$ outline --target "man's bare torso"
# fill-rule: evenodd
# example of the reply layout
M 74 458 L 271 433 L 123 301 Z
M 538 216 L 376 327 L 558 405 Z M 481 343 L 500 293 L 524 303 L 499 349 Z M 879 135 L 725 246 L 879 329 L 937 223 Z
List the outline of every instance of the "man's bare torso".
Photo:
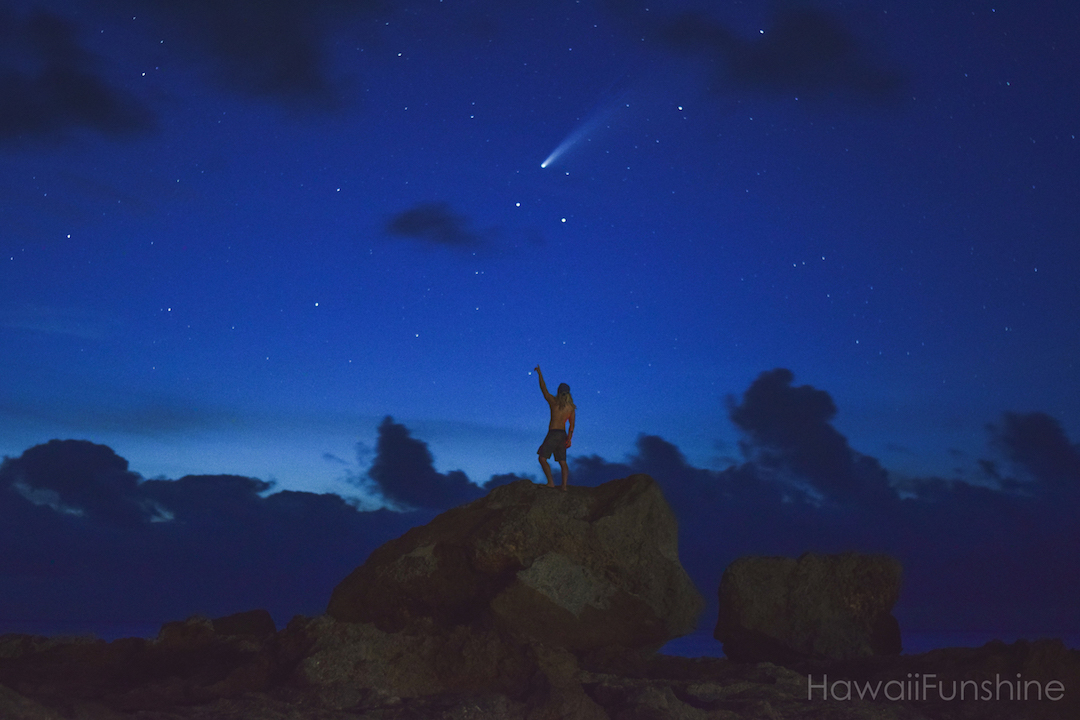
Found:
M 573 412 L 573 408 L 569 403 L 564 406 L 560 405 L 559 401 L 556 397 L 549 401 L 551 416 L 549 424 L 549 429 L 560 429 L 565 430 L 565 425 Z

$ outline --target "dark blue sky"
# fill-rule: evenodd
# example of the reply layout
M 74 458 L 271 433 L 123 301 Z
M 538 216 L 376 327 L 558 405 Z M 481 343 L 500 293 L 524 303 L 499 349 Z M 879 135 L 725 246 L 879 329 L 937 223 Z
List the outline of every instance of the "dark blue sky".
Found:
M 530 370 L 539 362 L 551 384 L 569 382 L 579 409 L 571 457 L 615 464 L 640 451 L 639 435 L 663 437 L 696 469 L 718 473 L 761 458 L 740 440 L 783 448 L 806 439 L 733 424 L 728 415 L 762 372 L 788 368 L 791 390 L 806 385 L 827 393 L 836 413 L 811 411 L 858 454 L 877 461 L 894 489 L 958 480 L 999 494 L 1047 476 L 1035 455 L 1050 446 L 1068 478 L 1080 431 L 1080 243 L 1080 13 L 1071 4 L 766 2 L 416 2 L 68 0 L 0 3 L 0 453 L 12 457 L 56 437 L 107 444 L 144 478 L 227 473 L 274 481 L 276 490 L 331 492 L 375 506 L 367 476 L 386 414 L 428 444 L 439 474 L 461 469 L 476 484 L 501 473 L 533 473 L 548 413 Z M 778 453 L 793 482 L 815 486 L 813 461 Z M 1006 413 L 1033 421 L 1036 439 L 1011 437 Z

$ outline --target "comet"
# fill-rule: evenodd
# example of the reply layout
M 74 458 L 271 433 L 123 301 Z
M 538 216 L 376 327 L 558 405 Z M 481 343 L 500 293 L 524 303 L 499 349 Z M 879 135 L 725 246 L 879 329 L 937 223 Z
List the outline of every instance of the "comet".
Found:
M 570 149 L 584 139 L 608 120 L 617 108 L 631 106 L 625 100 L 628 90 L 624 90 L 612 97 L 613 93 L 609 90 L 604 95 L 600 106 L 591 113 L 560 143 L 556 147 L 541 164 L 541 168 L 548 168 Z
M 546 168 L 558 159 L 564 153 L 588 135 L 601 122 L 606 118 L 607 112 L 604 115 L 582 124 L 567 136 L 550 154 L 541 164 L 541 168 Z

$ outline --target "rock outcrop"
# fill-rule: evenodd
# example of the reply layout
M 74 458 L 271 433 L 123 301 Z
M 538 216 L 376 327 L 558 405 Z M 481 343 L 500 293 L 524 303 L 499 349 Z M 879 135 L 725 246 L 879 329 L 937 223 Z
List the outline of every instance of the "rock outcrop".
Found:
M 220 636 L 189 657 L 193 664 L 154 666 L 162 651 L 159 641 L 128 639 L 111 642 L 0 635 L 0 716 L 6 720 L 217 720 L 247 718 L 286 720 L 617 720 L 665 718 L 675 720 L 819 720 L 823 718 L 871 720 L 1074 720 L 1080 713 L 1080 653 L 1055 640 L 992 642 L 982 647 L 937 650 L 917 656 L 881 656 L 845 661 L 812 661 L 791 667 L 717 659 L 628 654 L 614 656 L 606 663 L 585 662 L 568 651 L 539 645 L 509 647 L 501 638 L 462 626 L 447 635 L 383 633 L 369 624 L 344 623 L 325 617 L 297 618 L 275 636 L 259 640 L 257 655 L 269 669 L 267 686 L 212 685 L 213 677 L 198 669 L 220 663 Z M 933 677 L 934 691 L 914 698 L 908 677 Z M 951 697 L 955 682 L 978 686 L 981 699 Z M 861 698 L 851 687 L 883 687 L 892 682 L 892 689 Z M 251 667 L 251 658 L 237 658 L 218 669 Z M 1018 674 L 1024 679 L 1023 697 L 1010 697 Z M 1000 701 L 987 701 L 986 688 L 1002 696 Z M 207 622 L 195 617 L 185 633 Z M 477 676 L 493 681 L 476 685 Z M 1053 696 L 1038 694 L 1054 687 Z
M 580 654 L 611 648 L 655 650 L 669 640 L 692 631 L 703 604 L 699 593 L 678 561 L 676 521 L 656 482 L 648 475 L 635 475 L 594 487 L 570 487 L 566 493 L 522 480 L 496 488 L 485 497 L 452 510 L 380 547 L 333 591 L 326 614 L 342 622 L 371 623 L 383 632 L 399 632 L 419 620 L 428 620 L 441 629 L 459 626 L 496 629 L 523 643 L 538 643 Z
M 0 636 L 0 718 L 16 720 L 221 720 L 234 717 L 285 720 L 723 720 L 817 720 L 834 717 L 858 720 L 1072 720 L 1080 716 L 1080 653 L 1052 640 L 935 651 L 912 657 L 880 654 L 899 650 L 899 632 L 888 614 L 899 588 L 899 565 L 888 557 L 855 555 L 741 559 L 728 568 L 721 583 L 722 638 L 730 657 L 745 659 L 768 653 L 789 656 L 784 665 L 728 659 L 670 657 L 648 651 L 690 625 L 701 602 L 676 558 L 674 519 L 653 480 L 641 475 L 564 493 L 515 482 L 386 544 L 335 590 L 330 616 L 296 617 L 280 632 L 266 611 L 166 623 L 155 640 Z M 948 697 L 957 682 L 1010 695 L 1000 702 Z M 912 695 L 913 678 L 933 678 L 941 693 Z M 854 694 L 851 686 L 890 690 Z
M 92 637 L 53 638 L 19 635 L 0 635 L 0 685 L 8 686 L 7 697 L 0 689 L 0 717 L 20 717 L 6 711 L 19 705 L 14 694 L 29 696 L 46 705 L 68 708 L 80 703 L 88 706 L 105 706 L 121 712 L 203 704 L 216 700 L 266 690 L 279 679 L 275 674 L 287 667 L 276 648 L 278 643 L 272 621 L 265 609 L 217 619 L 194 616 L 185 621 L 165 623 L 156 639 L 126 638 L 108 643 Z
M 722 642 L 725 654 L 735 661 L 789 663 L 805 659 L 821 658 L 839 660 L 901 653 L 899 625 L 890 612 L 899 595 L 902 569 L 899 562 L 889 556 L 849 553 L 837 555 L 818 555 L 807 553 L 796 560 L 782 557 L 746 557 L 738 559 L 724 570 L 719 589 L 719 614 L 714 637 Z

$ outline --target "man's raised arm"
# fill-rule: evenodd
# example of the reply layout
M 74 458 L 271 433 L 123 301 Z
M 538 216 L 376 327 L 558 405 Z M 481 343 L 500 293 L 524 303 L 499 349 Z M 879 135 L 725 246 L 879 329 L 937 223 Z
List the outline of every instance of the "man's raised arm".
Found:
M 541 371 L 539 365 L 534 368 L 539 376 L 539 384 L 541 391 L 546 399 L 550 404 L 554 399 L 546 387 L 546 385 Z

